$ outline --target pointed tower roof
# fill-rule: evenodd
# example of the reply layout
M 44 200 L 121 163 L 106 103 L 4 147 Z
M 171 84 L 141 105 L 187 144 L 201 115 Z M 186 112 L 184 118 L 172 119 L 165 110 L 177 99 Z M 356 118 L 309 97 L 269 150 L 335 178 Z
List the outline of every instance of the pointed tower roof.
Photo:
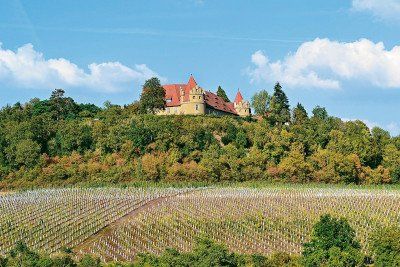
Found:
M 243 101 L 243 98 L 239 90 L 238 91 L 235 98 L 234 103 L 239 103 Z
M 197 83 L 194 78 L 192 74 L 191 74 L 188 82 L 187 87 L 189 90 L 198 85 L 197 84 Z

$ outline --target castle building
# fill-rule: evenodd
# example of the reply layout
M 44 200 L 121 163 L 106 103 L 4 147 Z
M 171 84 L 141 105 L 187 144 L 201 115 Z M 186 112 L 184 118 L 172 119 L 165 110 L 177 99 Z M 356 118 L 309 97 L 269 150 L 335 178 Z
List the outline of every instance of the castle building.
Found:
M 234 102 L 225 102 L 224 99 L 209 91 L 206 91 L 197 84 L 193 76 L 191 75 L 187 84 L 171 84 L 163 85 L 166 95 L 166 105 L 165 110 L 161 110 L 156 114 L 163 115 L 200 115 L 205 114 L 226 115 L 247 116 L 251 115 L 250 103 L 244 100 L 239 90 L 236 96 Z

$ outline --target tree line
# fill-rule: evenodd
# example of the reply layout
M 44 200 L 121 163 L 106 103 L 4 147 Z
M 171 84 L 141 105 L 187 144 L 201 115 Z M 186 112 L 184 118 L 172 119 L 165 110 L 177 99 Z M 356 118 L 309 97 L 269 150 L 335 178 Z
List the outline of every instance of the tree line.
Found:
M 302 266 L 309 267 L 329 266 L 336 267 L 377 266 L 400 266 L 400 229 L 395 227 L 378 229 L 371 238 L 372 255 L 368 255 L 363 252 L 353 229 L 345 218 L 334 218 L 327 214 L 322 216 L 318 222 L 314 225 L 310 241 L 304 244 L 301 255 L 295 256 L 282 252 L 277 253 L 267 256 L 256 254 L 248 255 L 230 252 L 223 244 L 219 244 L 205 237 L 199 238 L 191 252 L 181 252 L 173 248 L 168 248 L 160 255 L 146 253 L 137 255 L 132 263 L 101 263 L 99 259 L 89 255 L 84 256 L 78 260 L 71 249 L 65 248 L 57 254 L 51 256 L 37 253 L 30 250 L 23 242 L 19 241 L 14 249 L 8 253 L 6 258 L 0 258 L 0 267 L 107 267 L 155 267 L 159 266 L 168 267 L 190 267 L 221 266 L 232 267 L 241 266 L 264 267 L 298 267 Z
M 256 93 L 251 100 L 256 116 L 245 118 L 230 116 L 182 116 L 158 116 L 151 114 L 164 103 L 157 78 L 146 82 L 140 101 L 124 106 L 114 105 L 107 101 L 102 108 L 92 104 L 78 104 L 61 89 L 54 90 L 50 97 L 44 100 L 34 99 L 24 104 L 19 103 L 3 107 L 0 111 L 0 188 L 59 186 L 75 184 L 109 184 L 147 181 L 160 182 L 198 182 L 213 183 L 229 181 L 241 182 L 250 180 L 301 183 L 315 182 L 330 183 L 375 184 L 394 184 L 400 181 L 400 137 L 393 137 L 386 131 L 378 127 L 370 129 L 361 121 L 345 121 L 329 115 L 325 108 L 316 106 L 310 115 L 300 103 L 292 109 L 282 88 L 278 83 L 271 94 L 264 90 Z M 156 88 L 155 94 L 150 88 Z M 157 94 L 161 101 L 156 101 Z

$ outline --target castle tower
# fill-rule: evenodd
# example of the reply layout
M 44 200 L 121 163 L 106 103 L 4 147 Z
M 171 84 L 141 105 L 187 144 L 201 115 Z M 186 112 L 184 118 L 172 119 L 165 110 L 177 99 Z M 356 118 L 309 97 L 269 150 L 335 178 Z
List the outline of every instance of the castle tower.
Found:
M 250 116 L 251 114 L 250 104 L 249 102 L 244 100 L 238 88 L 238 90 L 234 102 L 234 107 L 239 116 L 244 116 L 242 117 Z
M 200 87 L 197 84 L 193 76 L 191 75 L 189 79 L 188 83 L 183 93 L 181 89 L 181 110 L 183 114 L 197 115 L 204 114 L 205 114 L 206 107 L 204 97 L 204 90 Z
M 205 107 L 204 94 L 204 90 L 200 87 L 196 85 L 196 86 L 191 89 L 189 93 L 189 100 L 191 108 L 193 111 L 192 115 L 193 114 L 205 114 Z

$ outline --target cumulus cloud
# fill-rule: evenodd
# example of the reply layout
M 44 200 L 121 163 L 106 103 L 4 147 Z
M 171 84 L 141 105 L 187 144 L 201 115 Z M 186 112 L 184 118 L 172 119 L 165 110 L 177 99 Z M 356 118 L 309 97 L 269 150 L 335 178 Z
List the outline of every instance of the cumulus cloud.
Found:
M 0 42 L 0 82 L 7 83 L 20 87 L 29 88 L 45 88 L 68 87 L 83 87 L 104 92 L 116 92 L 132 86 L 133 83 L 143 82 L 147 79 L 159 75 L 144 64 L 136 65 L 132 68 L 125 66 L 119 62 L 93 63 L 89 65 L 87 70 L 82 69 L 75 64 L 64 58 L 52 59 L 46 59 L 43 54 L 35 50 L 32 44 L 27 44 L 20 47 L 15 51 L 3 49 Z M 161 77 L 162 81 L 166 79 Z
M 394 19 L 399 20 L 400 8 L 400 0 L 353 0 L 352 2 L 352 6 L 354 10 L 359 11 L 366 11 L 371 13 L 378 18 L 387 20 L 388 19 Z
M 367 39 L 363 39 L 353 42 L 345 43 L 317 38 L 315 40 L 301 44 L 295 53 L 291 53 L 284 59 L 271 62 L 267 56 L 261 51 L 257 51 L 252 55 L 251 60 L 254 65 L 246 70 L 252 82 L 258 82 L 263 81 L 270 82 L 279 81 L 290 87 L 309 87 L 333 89 L 339 89 L 343 80 L 357 80 L 367 82 L 378 87 L 389 88 L 400 88 L 400 46 L 395 46 L 390 50 L 386 50 L 383 42 L 375 43 Z

